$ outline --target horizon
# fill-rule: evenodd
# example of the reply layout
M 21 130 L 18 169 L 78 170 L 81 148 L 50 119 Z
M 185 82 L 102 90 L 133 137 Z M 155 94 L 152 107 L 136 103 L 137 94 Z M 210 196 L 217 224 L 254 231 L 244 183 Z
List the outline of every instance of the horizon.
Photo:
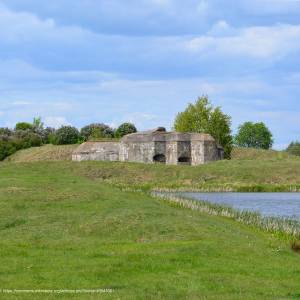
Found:
M 300 108 L 297 102 L 300 95 L 300 72 L 299 68 L 300 40 L 300 1 L 292 0 L 242 0 L 238 2 L 231 0 L 187 0 L 184 4 L 177 0 L 109 1 L 86 1 L 54 0 L 48 3 L 32 0 L 0 0 L 0 88 L 0 127 L 14 127 L 17 122 L 32 122 L 34 117 L 40 116 L 46 126 L 56 127 L 71 125 L 80 128 L 91 123 L 105 123 L 115 128 L 123 122 L 133 122 L 140 131 L 162 126 L 171 129 L 177 113 L 183 111 L 189 103 L 194 103 L 201 95 L 207 95 L 214 106 L 220 106 L 224 112 L 232 117 L 233 134 L 239 125 L 247 121 L 264 122 L 273 134 L 275 142 L 273 148 L 279 150 L 286 148 L 290 142 L 300 140 L 299 118 Z

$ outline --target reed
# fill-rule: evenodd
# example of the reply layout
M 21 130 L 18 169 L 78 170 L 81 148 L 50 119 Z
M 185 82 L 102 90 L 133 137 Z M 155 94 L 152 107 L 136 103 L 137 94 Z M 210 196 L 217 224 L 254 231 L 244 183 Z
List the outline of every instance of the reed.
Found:
M 193 200 L 189 198 L 170 193 L 163 192 L 159 191 L 150 192 L 153 197 L 157 197 L 166 201 L 170 203 L 175 204 L 181 207 L 199 211 L 211 215 L 224 217 L 232 219 L 244 224 L 252 226 L 274 234 L 282 235 L 296 239 L 300 239 L 300 222 L 296 220 L 292 219 L 275 217 L 263 217 L 260 213 L 256 212 L 242 211 L 237 210 L 229 206 L 211 203 L 206 201 Z M 300 242 L 298 242 L 299 250 L 300 252 Z

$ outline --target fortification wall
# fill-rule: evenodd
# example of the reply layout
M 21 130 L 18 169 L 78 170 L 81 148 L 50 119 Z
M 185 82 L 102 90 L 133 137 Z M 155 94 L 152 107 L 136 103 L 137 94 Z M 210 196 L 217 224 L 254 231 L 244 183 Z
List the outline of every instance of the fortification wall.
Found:
M 130 161 L 134 162 L 151 163 L 153 162 L 153 158 L 155 155 L 155 146 L 154 142 L 133 142 L 127 143 L 121 142 L 120 145 L 120 153 L 119 157 L 120 161 Z
M 72 156 L 72 160 L 75 161 L 85 161 L 89 160 L 108 161 L 118 161 L 119 159 L 119 154 L 120 144 L 117 142 L 88 142 L 79 146 L 74 152 Z
M 149 132 L 131 134 L 122 138 L 121 142 L 87 142 L 79 146 L 74 152 L 72 158 L 75 161 L 91 160 L 110 161 L 126 161 L 146 163 L 163 163 L 175 165 L 181 164 L 194 165 L 199 165 L 210 161 L 214 161 L 223 158 L 223 150 L 217 146 L 217 144 L 211 136 L 206 134 L 180 133 L 173 132 L 169 133 L 163 131 L 158 130 Z

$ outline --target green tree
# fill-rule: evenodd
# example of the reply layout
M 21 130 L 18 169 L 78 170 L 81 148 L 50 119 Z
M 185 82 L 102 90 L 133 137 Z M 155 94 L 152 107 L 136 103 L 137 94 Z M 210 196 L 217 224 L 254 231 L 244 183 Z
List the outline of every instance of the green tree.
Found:
M 15 129 L 16 130 L 31 130 L 33 129 L 33 125 L 30 123 L 24 122 L 20 122 L 16 124 Z
M 202 96 L 193 104 L 189 104 L 185 111 L 178 113 L 175 120 L 174 127 L 176 131 L 181 132 L 188 132 L 207 133 L 213 136 L 218 144 L 219 144 L 224 148 L 224 152 L 225 158 L 229 159 L 231 154 L 233 141 L 231 133 L 231 117 L 223 113 L 220 107 L 214 108 L 209 101 L 207 96 Z
M 291 142 L 289 146 L 287 147 L 286 151 L 291 154 L 294 155 L 300 156 L 300 142 L 298 141 L 294 141 L 296 142 Z
M 245 123 L 239 126 L 238 132 L 236 136 L 235 137 L 235 143 L 237 146 L 244 147 L 258 148 L 265 149 L 269 149 L 272 147 L 273 143 L 272 133 L 271 132 L 263 122 L 257 123 L 249 122 L 245 122 Z
M 114 135 L 114 130 L 109 126 L 105 124 L 101 123 L 92 123 L 82 128 L 80 132 L 82 137 L 84 141 L 86 141 L 90 139 L 91 139 L 112 138 Z
M 55 139 L 54 143 L 59 145 L 70 144 L 75 144 L 79 141 L 80 135 L 78 129 L 74 127 L 70 126 L 62 126 L 62 127 L 58 129 L 55 133 Z
M 137 130 L 134 124 L 126 122 L 126 123 L 121 124 L 117 129 L 115 133 L 115 136 L 118 138 L 120 138 L 128 134 L 134 133 L 138 131 Z
M 41 119 L 41 117 L 35 117 L 33 121 L 33 122 L 32 126 L 35 131 L 39 132 L 43 130 L 44 129 L 44 125 Z

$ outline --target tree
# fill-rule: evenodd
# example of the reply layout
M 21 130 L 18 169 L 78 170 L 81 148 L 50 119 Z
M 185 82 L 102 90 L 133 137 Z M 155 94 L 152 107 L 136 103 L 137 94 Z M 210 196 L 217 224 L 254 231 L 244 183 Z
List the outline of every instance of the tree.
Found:
M 272 133 L 271 132 L 263 122 L 257 123 L 249 122 L 245 122 L 245 123 L 239 126 L 238 132 L 236 136 L 235 137 L 235 143 L 237 146 L 244 147 L 258 148 L 265 149 L 269 149 L 272 147 L 273 143 Z
M 33 125 L 30 123 L 24 122 L 20 122 L 16 124 L 15 129 L 16 130 L 31 130 L 33 129 Z
M 55 139 L 54 143 L 59 145 L 70 144 L 75 144 L 78 142 L 80 135 L 78 129 L 74 127 L 70 126 L 62 126 L 62 127 L 58 129 L 55 133 Z
M 115 133 L 115 137 L 120 138 L 128 134 L 134 133 L 138 131 L 137 130 L 134 124 L 126 122 L 126 123 L 121 124 L 117 129 Z
M 44 125 L 42 121 L 41 122 L 41 117 L 35 117 L 33 121 L 32 128 L 33 126 L 34 131 L 39 132 L 40 132 L 44 129 Z
M 86 126 L 82 128 L 80 133 L 84 140 L 85 141 L 86 141 L 92 138 L 93 139 L 108 138 L 112 138 L 114 135 L 114 130 L 109 126 L 105 124 L 101 123 L 93 123 L 91 124 Z
M 223 113 L 220 107 L 214 108 L 209 101 L 207 96 L 202 96 L 193 104 L 189 104 L 185 111 L 178 113 L 175 120 L 174 127 L 176 131 L 182 132 L 186 132 L 207 133 L 213 136 L 218 144 L 219 144 L 224 148 L 224 152 L 225 158 L 229 159 L 231 154 L 233 141 L 231 134 L 231 117 Z
M 287 147 L 286 151 L 291 154 L 294 155 L 300 156 L 300 142 L 298 141 L 294 141 L 296 142 L 291 142 L 289 146 Z

